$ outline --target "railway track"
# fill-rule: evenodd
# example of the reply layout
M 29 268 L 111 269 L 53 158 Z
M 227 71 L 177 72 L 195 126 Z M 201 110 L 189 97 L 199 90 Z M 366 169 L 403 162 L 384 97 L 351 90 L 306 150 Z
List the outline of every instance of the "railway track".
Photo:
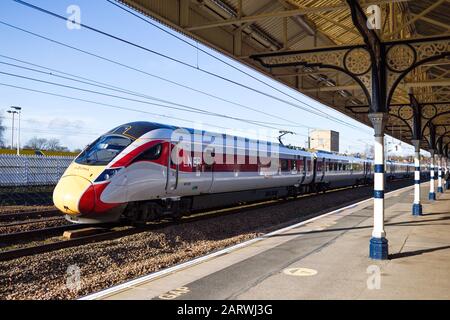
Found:
M 135 234 L 156 230 L 175 225 L 181 225 L 207 219 L 211 219 L 227 215 L 240 214 L 246 211 L 280 205 L 280 204 L 317 196 L 325 194 L 334 194 L 358 188 L 368 188 L 371 186 L 359 186 L 357 187 L 348 187 L 326 191 L 320 193 L 306 194 L 288 198 L 270 200 L 233 207 L 194 213 L 177 221 L 168 221 L 164 220 L 137 227 L 120 225 L 98 226 L 100 225 L 71 225 L 54 227 L 45 229 L 28 231 L 24 232 L 0 235 L 0 244 L 10 244 L 15 241 L 23 241 L 26 239 L 35 239 L 40 237 L 61 235 L 64 231 L 81 229 L 94 226 L 99 227 L 99 233 L 74 239 L 60 240 L 48 243 L 41 243 L 36 245 L 23 247 L 0 252 L 0 261 L 5 261 L 27 256 L 59 250 L 107 240 L 112 240 Z M 337 205 L 338 206 L 327 207 L 320 211 L 313 214 L 307 214 L 301 217 L 301 219 L 307 219 L 321 214 L 326 211 L 333 210 L 352 203 L 353 201 Z M 362 199 L 371 197 L 370 196 L 360 198 Z
M 47 217 L 60 216 L 61 214 L 58 210 L 53 210 L 31 211 L 24 212 L 20 212 L 10 213 L 0 214 L 0 222 L 21 221 L 29 219 L 43 218 Z
M 15 241 L 30 241 L 45 237 L 51 236 L 55 236 L 64 232 L 64 231 L 75 230 L 92 226 L 90 225 L 79 225 L 71 224 L 69 225 L 59 226 L 39 229 L 19 232 L 3 234 L 0 234 L 0 245 L 11 244 Z
M 0 225 L 0 227 L 14 227 L 18 226 L 36 224 L 49 222 L 64 221 L 65 221 L 64 217 L 56 217 L 54 218 L 44 219 L 40 219 L 25 221 L 14 222 L 3 224 Z

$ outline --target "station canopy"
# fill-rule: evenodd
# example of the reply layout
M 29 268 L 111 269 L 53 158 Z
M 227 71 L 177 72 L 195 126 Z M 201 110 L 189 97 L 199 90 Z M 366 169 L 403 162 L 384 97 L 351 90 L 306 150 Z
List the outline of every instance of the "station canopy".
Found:
M 363 123 L 371 125 L 367 114 L 373 111 L 373 99 L 374 83 L 378 81 L 380 90 L 377 94 L 389 115 L 385 128 L 386 133 L 408 143 L 413 139 L 419 139 L 423 149 L 436 151 L 447 155 L 450 138 L 450 2 L 446 0 L 399 0 L 395 1 L 319 0 L 120 0 L 118 1 L 164 24 L 259 71 Z

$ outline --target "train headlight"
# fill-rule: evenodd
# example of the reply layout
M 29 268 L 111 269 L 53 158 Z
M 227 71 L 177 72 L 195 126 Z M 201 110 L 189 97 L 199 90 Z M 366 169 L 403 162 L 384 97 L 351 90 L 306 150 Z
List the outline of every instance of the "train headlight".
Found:
M 119 172 L 122 168 L 118 168 L 116 169 L 106 169 L 95 181 L 95 182 L 99 182 L 108 181 L 109 180 Z

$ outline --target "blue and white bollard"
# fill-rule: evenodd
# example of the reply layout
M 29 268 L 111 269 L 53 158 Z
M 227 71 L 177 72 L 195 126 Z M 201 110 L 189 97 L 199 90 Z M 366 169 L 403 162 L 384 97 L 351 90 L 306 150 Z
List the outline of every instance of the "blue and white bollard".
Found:
M 434 165 L 435 163 L 434 150 L 430 150 L 431 155 L 430 172 L 430 183 L 429 200 L 436 200 L 435 185 L 434 186 L 435 176 L 435 172 Z
M 412 142 L 415 148 L 415 152 L 414 163 L 415 167 L 414 178 L 414 201 L 412 209 L 412 213 L 414 216 L 418 216 L 422 215 L 422 207 L 420 199 L 421 195 L 420 194 L 420 140 L 413 140 Z
M 439 155 L 438 162 L 438 187 L 437 192 L 439 193 L 443 193 L 442 178 L 442 155 Z
M 375 134 L 374 163 L 374 224 L 372 233 L 372 237 L 370 240 L 369 254 L 371 259 L 383 260 L 388 259 L 388 242 L 384 228 L 384 158 L 384 126 L 387 119 L 387 115 L 383 113 L 372 113 L 368 115 L 373 125 Z

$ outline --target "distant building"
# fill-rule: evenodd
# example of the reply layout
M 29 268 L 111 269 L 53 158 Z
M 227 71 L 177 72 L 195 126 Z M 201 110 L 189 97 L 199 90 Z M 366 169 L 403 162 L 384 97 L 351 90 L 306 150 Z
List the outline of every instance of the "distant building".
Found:
M 310 135 L 310 146 L 312 149 L 328 151 L 333 152 L 339 152 L 339 132 L 334 131 L 330 130 L 313 130 Z

